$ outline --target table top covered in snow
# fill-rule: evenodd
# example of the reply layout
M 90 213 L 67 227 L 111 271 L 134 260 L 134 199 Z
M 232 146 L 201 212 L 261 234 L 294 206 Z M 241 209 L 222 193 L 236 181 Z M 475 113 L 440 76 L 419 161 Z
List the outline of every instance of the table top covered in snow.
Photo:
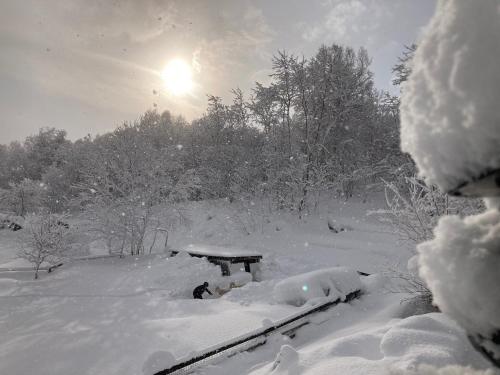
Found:
M 207 245 L 192 245 L 188 245 L 180 251 L 185 251 L 190 254 L 194 256 L 201 256 L 209 258 L 216 258 L 232 260 L 242 260 L 240 261 L 249 260 L 261 260 L 263 255 L 251 250 L 240 249 L 236 248 L 228 248 L 219 246 Z M 177 251 L 173 251 L 174 254 L 179 252 Z

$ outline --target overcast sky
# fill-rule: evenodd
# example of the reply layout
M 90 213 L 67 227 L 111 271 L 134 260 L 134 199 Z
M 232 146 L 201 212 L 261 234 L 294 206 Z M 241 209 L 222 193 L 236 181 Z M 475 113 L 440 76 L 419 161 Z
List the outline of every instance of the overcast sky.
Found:
M 279 48 L 310 57 L 321 44 L 335 43 L 367 48 L 372 60 L 377 88 L 391 90 L 391 69 L 405 45 L 417 41 L 421 28 L 429 21 L 435 6 L 435 0 L 142 0 L 0 0 L 0 143 L 21 140 L 45 126 L 65 129 L 71 139 L 111 130 L 125 120 L 133 120 L 156 103 L 160 111 L 167 109 L 190 120 L 201 114 L 206 106 L 206 94 L 214 94 L 229 100 L 231 88 L 239 87 L 248 95 L 254 82 L 267 83 L 272 56 Z M 192 94 L 176 98 L 164 91 L 160 73 L 172 58 L 181 58 L 193 65 L 195 86 Z

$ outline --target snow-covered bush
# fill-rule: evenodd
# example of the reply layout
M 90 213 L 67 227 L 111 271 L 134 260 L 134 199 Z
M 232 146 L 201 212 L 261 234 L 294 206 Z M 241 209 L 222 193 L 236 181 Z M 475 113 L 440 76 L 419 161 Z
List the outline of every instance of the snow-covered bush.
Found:
M 43 264 L 54 265 L 58 263 L 70 249 L 72 244 L 73 239 L 72 232 L 68 225 L 64 222 L 62 217 L 58 215 L 44 213 L 39 215 L 32 215 L 27 218 L 23 232 L 24 240 L 22 247 L 18 255 L 33 264 L 35 272 L 34 278 L 37 279 L 40 267 Z
M 396 230 L 403 241 L 407 241 L 417 244 L 432 238 L 434 228 L 441 217 L 450 214 L 468 215 L 479 212 L 484 208 L 481 200 L 475 199 L 466 200 L 450 197 L 442 192 L 435 186 L 429 186 L 416 177 L 403 177 L 391 182 L 384 181 L 386 202 L 388 210 L 382 212 Z M 415 262 L 416 258 L 411 258 L 408 264 L 408 272 L 404 272 L 393 270 L 387 272 L 394 282 L 389 291 L 401 293 L 409 293 L 416 296 L 412 297 L 418 302 L 431 308 L 432 296 L 430 291 L 418 275 L 418 271 Z
M 18 183 L 13 183 L 9 184 L 9 189 L 0 189 L 0 209 L 11 213 L 17 216 L 25 217 L 28 214 L 32 214 L 38 211 L 41 207 L 44 199 L 45 191 L 45 187 L 43 183 L 37 182 L 29 179 L 25 179 Z
M 487 211 L 480 215 L 462 218 L 455 216 L 445 217 L 441 219 L 435 231 L 435 238 L 418 246 L 419 255 L 420 273 L 433 293 L 435 301 L 442 311 L 448 314 L 470 332 L 480 335 L 486 342 L 486 348 L 493 353 L 495 358 L 500 359 L 500 352 L 497 346 L 487 344 L 495 336 L 500 334 L 500 294 L 498 288 L 500 284 L 500 213 L 497 207 L 492 207 Z
M 401 142 L 403 151 L 410 153 L 417 165 L 420 173 L 429 179 L 429 183 L 438 185 L 444 192 L 489 170 L 500 168 L 500 141 L 498 100 L 500 96 L 500 78 L 498 61 L 500 57 L 500 21 L 498 1 L 488 0 L 479 2 L 471 1 L 441 0 L 438 4 L 435 15 L 424 33 L 412 62 L 412 73 L 405 84 L 401 104 Z
M 432 238 L 432 232 L 440 217 L 451 214 L 468 215 L 474 214 L 483 210 L 484 206 L 480 200 L 476 199 L 464 200 L 451 197 L 441 192 L 436 186 L 428 185 L 421 180 L 415 177 L 403 177 L 401 181 L 385 182 L 385 195 L 388 208 L 385 212 L 386 216 L 396 229 L 402 240 L 410 241 L 414 243 L 418 243 Z
M 275 299 L 280 303 L 290 304 L 296 306 L 300 306 L 314 299 L 327 297 L 331 299 L 339 298 L 343 301 L 348 294 L 362 289 L 362 285 L 357 271 L 344 267 L 334 267 L 315 271 L 294 276 L 283 280 L 276 284 L 274 290 Z
M 425 32 L 413 59 L 412 72 L 404 88 L 401 107 L 402 127 L 402 149 L 412 155 L 422 176 L 445 191 L 451 191 L 500 168 L 500 112 L 497 107 L 500 96 L 500 42 L 500 8 L 497 0 L 488 0 L 477 2 L 453 0 L 439 0 L 435 14 Z M 488 210 L 482 214 L 462 218 L 455 216 L 442 218 L 434 232 L 435 238 L 418 246 L 420 274 L 433 293 L 437 305 L 464 327 L 480 348 L 496 365 L 500 367 L 500 295 L 497 290 L 500 283 L 500 200 L 488 200 Z M 490 191 L 498 195 L 498 186 Z

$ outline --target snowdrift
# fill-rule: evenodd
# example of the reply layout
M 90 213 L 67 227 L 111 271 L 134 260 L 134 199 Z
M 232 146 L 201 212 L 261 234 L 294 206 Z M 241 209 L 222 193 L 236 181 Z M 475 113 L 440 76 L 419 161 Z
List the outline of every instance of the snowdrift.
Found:
M 336 267 L 332 268 L 324 269 L 302 274 L 285 279 L 276 284 L 274 291 L 275 298 L 278 302 L 296 306 L 300 306 L 315 299 L 327 297 L 330 299 L 345 299 L 346 295 L 362 288 L 362 284 L 357 271 L 344 267 Z
M 346 335 L 311 344 L 303 350 L 298 351 L 284 345 L 272 365 L 273 374 L 343 374 L 356 375 L 371 374 L 375 375 L 398 374 L 421 374 L 416 370 L 421 366 L 431 366 L 435 368 L 452 365 L 465 366 L 472 372 L 472 368 L 483 370 L 489 365 L 483 357 L 471 347 L 464 332 L 456 324 L 441 313 L 432 313 L 399 320 L 393 320 L 384 325 L 367 329 L 365 322 L 363 330 L 345 331 Z M 256 370 L 252 375 L 263 374 Z M 290 372 L 291 369 L 300 370 L 295 372 Z

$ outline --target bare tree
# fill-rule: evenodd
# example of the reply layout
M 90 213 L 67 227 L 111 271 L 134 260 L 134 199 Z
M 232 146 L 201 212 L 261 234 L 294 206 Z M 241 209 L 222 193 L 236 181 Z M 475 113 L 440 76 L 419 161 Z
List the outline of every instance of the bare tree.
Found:
M 39 215 L 32 215 L 28 217 L 23 231 L 24 235 L 24 242 L 18 256 L 28 261 L 33 265 L 35 272 L 34 278 L 37 279 L 41 265 L 46 263 L 50 265 L 54 265 L 61 261 L 67 251 L 70 250 L 72 242 L 72 232 L 68 225 L 63 221 L 61 216 L 48 213 L 44 213 Z
M 413 176 L 414 177 L 404 177 L 398 181 L 389 182 L 385 181 L 385 190 L 388 209 L 386 213 L 392 223 L 397 229 L 401 238 L 407 240 L 418 243 L 431 239 L 433 235 L 433 230 L 438 221 L 441 216 L 452 214 L 459 215 L 468 215 L 480 212 L 485 208 L 482 201 L 478 199 L 462 200 L 451 197 L 441 192 L 437 187 L 427 185 L 421 180 Z

